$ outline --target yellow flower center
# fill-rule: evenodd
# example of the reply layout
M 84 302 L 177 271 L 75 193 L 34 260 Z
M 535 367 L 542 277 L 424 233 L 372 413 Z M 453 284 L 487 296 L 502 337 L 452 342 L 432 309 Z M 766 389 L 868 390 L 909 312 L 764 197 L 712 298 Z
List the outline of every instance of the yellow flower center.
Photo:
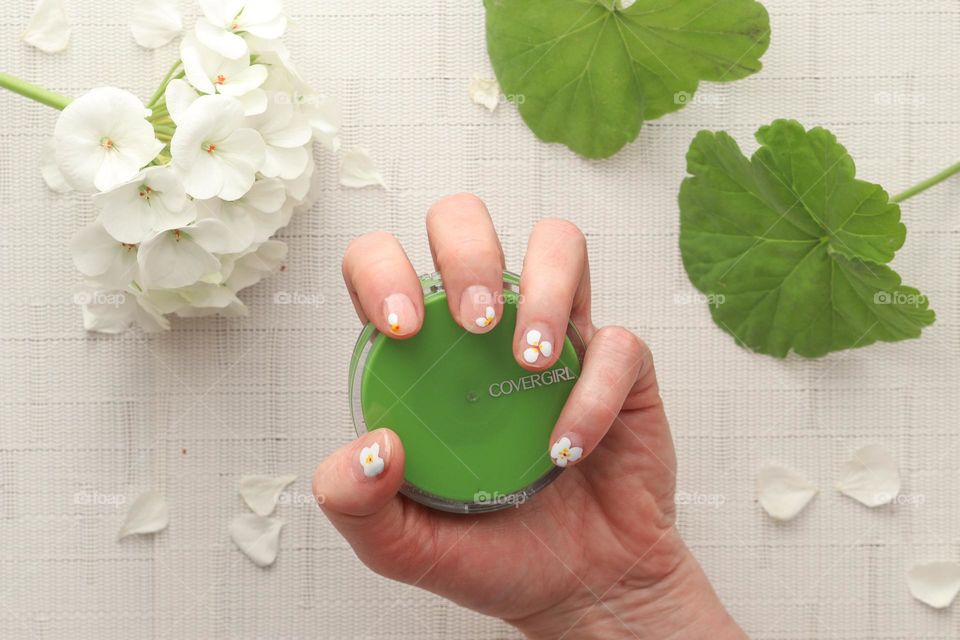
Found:
M 372 454 L 368 454 L 365 459 L 366 464 L 372 464 L 374 460 L 373 456 Z
M 215 84 L 222 85 L 226 83 L 227 79 L 225 75 L 221 74 L 220 74 L 216 76 Z
M 115 148 L 114 142 L 109 137 L 105 137 L 101 139 L 100 144 L 101 147 L 106 150 L 111 150 Z
M 209 154 L 213 154 L 216 150 L 216 144 L 210 143 L 205 143 L 202 145 L 202 149 Z

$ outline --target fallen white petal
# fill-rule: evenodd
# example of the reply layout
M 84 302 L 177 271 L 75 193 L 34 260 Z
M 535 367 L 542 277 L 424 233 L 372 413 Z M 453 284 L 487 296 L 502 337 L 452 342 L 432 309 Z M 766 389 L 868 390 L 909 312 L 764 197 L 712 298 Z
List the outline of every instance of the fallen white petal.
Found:
M 229 525 L 229 531 L 232 539 L 239 549 L 245 554 L 256 564 L 261 567 L 269 566 L 275 561 L 279 550 L 279 536 L 284 523 L 278 519 L 266 517 L 254 514 L 243 514 L 235 518 Z
M 155 491 L 150 490 L 140 495 L 129 507 L 125 521 L 118 533 L 118 540 L 133 534 L 155 533 L 167 527 L 169 520 L 169 511 L 165 498 Z
M 175 38 L 183 29 L 182 20 L 176 0 L 138 0 L 132 16 L 131 25 L 131 31 L 134 39 L 141 47 L 152 49 L 165 45 Z
M 34 13 L 29 22 L 23 37 L 24 41 L 37 48 L 48 53 L 54 53 L 64 50 L 69 42 L 71 31 L 65 8 L 66 0 L 38 0 Z
M 960 591 L 960 563 L 952 562 L 937 562 L 915 567 L 908 572 L 908 584 L 910 591 L 914 598 L 934 608 L 945 608 L 952 603 Z
M 474 103 L 481 105 L 485 107 L 492 112 L 496 109 L 500 101 L 500 88 L 498 83 L 495 79 L 474 78 L 469 85 L 469 94 Z
M 347 187 L 356 188 L 378 185 L 386 187 L 384 180 L 374 161 L 367 150 L 361 147 L 356 147 L 343 152 L 340 162 L 339 169 L 340 184 Z
M 40 156 L 41 162 L 41 174 L 46 185 L 54 192 L 63 193 L 70 191 L 71 188 L 63 176 L 58 167 L 56 157 L 56 143 L 54 137 L 49 137 L 43 145 Z
M 269 516 L 274 510 L 278 499 L 283 490 L 298 477 L 294 475 L 288 475 L 275 478 L 261 475 L 243 476 L 240 481 L 240 493 L 243 499 L 253 512 L 261 516 Z
M 841 477 L 836 486 L 838 490 L 869 507 L 874 507 L 887 504 L 894 500 L 900 491 L 901 484 L 898 466 L 891 454 L 879 445 L 869 445 L 857 451 L 844 466 Z
M 761 505 L 768 514 L 775 519 L 785 521 L 793 518 L 802 511 L 818 492 L 817 488 L 792 470 L 776 465 L 769 464 L 762 467 L 758 475 L 757 482 L 758 499 Z

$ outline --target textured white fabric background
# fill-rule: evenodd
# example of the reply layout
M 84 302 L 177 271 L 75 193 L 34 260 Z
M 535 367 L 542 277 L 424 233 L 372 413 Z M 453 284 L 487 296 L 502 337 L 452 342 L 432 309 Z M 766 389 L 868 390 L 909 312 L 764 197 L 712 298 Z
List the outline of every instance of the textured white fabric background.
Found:
M 291 247 L 287 270 L 244 294 L 254 313 L 247 319 L 178 321 L 168 335 L 86 336 L 70 294 L 76 280 L 66 242 L 94 212 L 87 198 L 48 193 L 37 171 L 40 147 L 52 129 L 55 112 L 0 93 L 0 275 L 0 638 L 513 638 L 510 628 L 369 573 L 309 501 L 309 476 L 318 460 L 353 437 L 345 391 L 350 350 L 359 328 L 339 279 L 339 256 L 352 236 L 380 227 L 398 234 L 420 270 L 430 269 L 423 228 L 423 212 L 439 195 L 467 189 L 488 200 L 512 268 L 519 268 L 527 232 L 541 215 L 566 216 L 580 224 L 589 237 L 599 321 L 625 323 L 651 342 L 679 449 L 681 492 L 723 498 L 720 507 L 681 505 L 681 528 L 729 607 L 753 638 L 960 638 L 960 605 L 937 613 L 910 599 L 903 574 L 914 562 L 960 558 L 960 389 L 959 379 L 960 179 L 916 198 L 903 208 L 910 235 L 894 267 L 929 295 L 940 318 L 921 340 L 839 354 L 819 361 L 778 361 L 739 350 L 696 302 L 679 260 L 677 193 L 688 143 L 699 128 L 728 129 L 752 152 L 755 128 L 784 115 L 831 128 L 857 159 L 861 176 L 898 191 L 960 159 L 960 4 L 955 0 L 768 1 L 774 35 L 762 74 L 729 86 L 704 85 L 700 103 L 645 127 L 639 141 L 608 162 L 588 162 L 534 139 L 510 104 L 491 115 L 469 101 L 466 87 L 474 74 L 489 75 L 480 0 L 290 0 L 286 7 L 295 21 L 287 41 L 309 81 L 344 101 L 347 145 L 364 143 L 380 161 L 391 191 L 339 189 L 333 159 L 317 150 L 323 197 L 281 234 Z M 131 0 L 72 2 L 73 39 L 67 54 L 45 55 L 18 42 L 33 1 L 5 0 L 0 7 L 0 68 L 73 96 L 101 84 L 115 84 L 147 97 L 175 55 L 175 46 L 149 53 L 135 46 L 127 27 Z M 256 569 L 229 541 L 225 525 L 244 509 L 237 494 L 238 477 L 247 473 L 300 474 L 278 516 L 287 521 L 279 561 L 269 570 Z M 870 511 L 831 490 L 839 467 L 856 446 L 884 442 L 901 462 L 909 504 Z M 765 459 L 788 463 L 825 490 L 795 522 L 778 526 L 763 514 L 754 500 L 754 472 Z M 125 509 L 83 501 L 135 496 L 149 487 L 161 490 L 171 503 L 171 526 L 157 537 L 113 541 Z M 278 291 L 312 297 L 318 304 L 274 305 Z

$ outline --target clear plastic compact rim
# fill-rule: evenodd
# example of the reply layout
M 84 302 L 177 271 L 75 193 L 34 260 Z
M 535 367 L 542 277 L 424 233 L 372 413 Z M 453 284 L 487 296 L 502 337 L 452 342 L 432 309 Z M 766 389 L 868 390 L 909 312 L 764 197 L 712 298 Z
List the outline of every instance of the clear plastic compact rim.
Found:
M 524 488 L 507 495 L 497 495 L 493 501 L 462 501 L 435 495 L 405 481 L 399 492 L 413 501 L 438 510 L 453 513 L 469 514 L 491 512 L 521 505 L 554 481 L 563 472 L 562 468 L 554 466 L 542 476 Z M 373 323 L 368 323 L 361 332 L 353 351 L 348 382 L 348 393 L 352 418 L 357 435 L 362 436 L 370 431 L 363 415 L 361 396 L 362 377 L 374 342 L 381 333 Z M 446 292 L 440 274 L 435 272 L 420 277 L 424 299 Z M 585 352 L 585 343 L 575 325 L 569 321 L 566 337 L 570 339 L 581 365 Z M 503 289 L 519 295 L 520 276 L 506 270 L 503 275 Z

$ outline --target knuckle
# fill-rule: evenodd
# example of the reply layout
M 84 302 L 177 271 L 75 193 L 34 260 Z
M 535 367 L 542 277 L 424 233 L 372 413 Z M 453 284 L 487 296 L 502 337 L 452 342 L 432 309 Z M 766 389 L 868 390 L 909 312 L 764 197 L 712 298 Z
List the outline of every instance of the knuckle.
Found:
M 503 260 L 498 247 L 492 246 L 487 242 L 478 238 L 462 239 L 458 244 L 445 245 L 437 250 L 436 258 L 438 267 L 443 271 L 449 268 L 466 268 L 473 272 L 484 269 L 484 267 L 501 265 Z
M 343 259 L 344 270 L 353 263 L 356 256 L 369 252 L 370 248 L 379 245 L 386 243 L 391 243 L 395 241 L 394 237 L 386 231 L 378 230 L 369 232 L 355 238 L 350 242 L 344 252 Z
M 639 360 L 644 358 L 649 352 L 649 348 L 636 336 L 626 328 L 619 326 L 608 326 L 600 329 L 596 334 L 595 339 L 600 339 L 607 348 L 616 353 L 626 356 L 632 360 Z

